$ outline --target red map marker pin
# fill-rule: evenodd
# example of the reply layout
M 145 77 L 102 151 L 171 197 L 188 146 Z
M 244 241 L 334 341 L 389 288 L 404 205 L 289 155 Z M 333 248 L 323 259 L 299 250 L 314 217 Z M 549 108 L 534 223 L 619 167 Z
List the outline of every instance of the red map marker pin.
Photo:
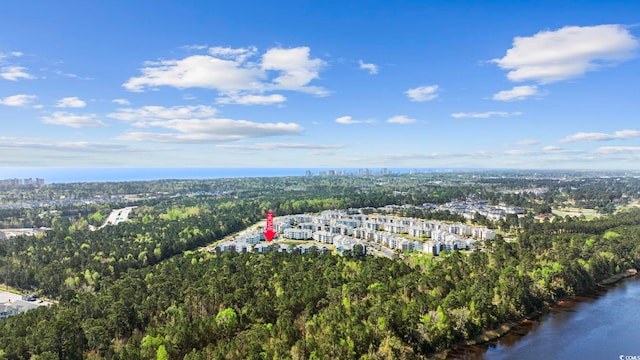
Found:
M 272 241 L 276 234 L 276 233 L 273 229 L 273 212 L 269 210 L 266 214 L 266 229 L 263 233 L 268 242 Z

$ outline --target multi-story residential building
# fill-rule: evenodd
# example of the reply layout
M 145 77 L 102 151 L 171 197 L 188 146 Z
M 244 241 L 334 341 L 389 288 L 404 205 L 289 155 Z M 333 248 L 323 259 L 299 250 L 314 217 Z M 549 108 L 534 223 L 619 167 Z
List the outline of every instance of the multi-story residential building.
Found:
M 324 225 L 318 224 L 314 222 L 311 222 L 307 223 L 301 223 L 297 226 L 302 229 L 306 229 L 314 231 L 320 231 L 324 229 Z
M 329 232 L 336 234 L 347 235 L 352 235 L 353 231 L 353 227 L 351 227 L 343 225 L 334 225 L 328 227 Z
M 296 215 L 293 215 L 292 217 L 295 222 L 300 223 L 308 223 L 312 222 L 313 218 L 313 216 L 304 214 L 300 214 Z
M 312 239 L 313 235 L 313 231 L 308 229 L 290 228 L 289 229 L 285 229 L 283 233 L 284 237 L 295 240 L 305 240 Z
M 261 231 L 254 230 L 250 230 L 252 231 L 248 231 L 244 232 L 236 237 L 236 241 L 241 242 L 243 242 L 249 244 L 256 244 L 260 242 L 264 237 L 264 236 Z
M 410 227 L 408 230 L 408 234 L 415 237 L 430 237 L 431 235 L 431 230 L 420 227 Z
M 408 231 L 408 227 L 405 225 L 398 223 L 397 224 L 393 223 L 390 223 L 385 225 L 385 230 L 390 232 L 400 234 L 409 232 Z
M 317 217 L 313 219 L 313 223 L 318 224 L 323 226 L 327 226 L 332 224 L 332 219 L 321 217 Z
M 336 235 L 336 234 L 326 231 L 315 231 L 312 236 L 314 240 L 322 243 L 329 244 L 333 244 L 333 240 Z
M 275 231 L 279 233 L 283 233 L 285 229 L 293 228 L 292 227 L 292 226 L 289 222 L 279 221 L 274 221 L 274 231 Z
M 338 219 L 335 224 L 338 225 L 342 225 L 347 226 L 352 228 L 356 228 L 361 226 L 361 221 L 353 219 Z
M 363 223 L 363 227 L 369 230 L 379 230 L 381 226 L 382 225 L 378 222 L 374 220 L 368 220 Z
M 342 254 L 346 251 L 353 251 L 356 245 L 361 245 L 364 254 L 368 253 L 367 252 L 367 246 L 366 242 L 355 239 L 351 237 L 339 235 L 334 240 L 334 245 L 339 253 Z
M 251 251 L 252 247 L 251 245 L 245 242 L 241 242 L 237 240 L 233 240 L 220 243 L 215 247 L 215 251 L 217 252 L 232 251 L 245 253 Z
M 370 242 L 375 242 L 387 248 L 403 251 L 422 251 L 436 255 L 445 250 L 474 249 L 474 242 L 478 240 L 493 240 L 495 232 L 486 228 L 473 227 L 465 224 L 452 224 L 436 221 L 425 221 L 420 219 L 399 217 L 390 215 L 378 216 L 367 216 L 353 209 L 349 212 L 338 210 L 325 211 L 320 215 L 303 214 L 280 217 L 274 221 L 274 229 L 285 238 L 300 240 L 308 240 L 312 239 L 321 244 L 346 245 L 341 248 L 346 248 L 352 244 L 359 243 L 366 245 Z M 260 253 L 270 246 L 263 242 L 264 238 L 261 231 L 251 230 L 237 236 L 233 241 L 219 244 L 215 250 L 222 251 L 227 250 L 241 252 L 255 251 Z M 429 238 L 427 242 L 413 240 L 397 235 L 405 233 L 417 238 Z M 278 251 L 292 251 L 294 246 L 274 243 L 274 250 L 276 244 L 284 249 Z M 462 203 L 450 205 L 459 210 L 463 209 L 467 204 Z M 300 248 L 300 252 L 306 252 L 313 244 Z

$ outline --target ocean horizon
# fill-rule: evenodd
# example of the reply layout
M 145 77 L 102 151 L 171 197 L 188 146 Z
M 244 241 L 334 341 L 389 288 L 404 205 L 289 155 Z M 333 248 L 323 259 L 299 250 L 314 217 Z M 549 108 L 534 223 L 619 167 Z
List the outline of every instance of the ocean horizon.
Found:
M 333 170 L 339 173 L 355 174 L 359 172 L 359 168 L 83 168 L 31 167 L 15 167 L 13 168 L 0 168 L 0 180 L 18 178 L 16 179 L 39 178 L 44 179 L 46 184 L 57 183 L 92 182 L 109 182 L 146 181 L 170 179 L 182 180 L 193 179 L 239 178 L 256 177 L 306 176 L 308 170 L 314 175 Z M 394 173 L 449 171 L 469 171 L 475 169 L 433 168 L 389 168 L 387 172 Z M 381 172 L 384 168 L 367 168 L 372 173 Z

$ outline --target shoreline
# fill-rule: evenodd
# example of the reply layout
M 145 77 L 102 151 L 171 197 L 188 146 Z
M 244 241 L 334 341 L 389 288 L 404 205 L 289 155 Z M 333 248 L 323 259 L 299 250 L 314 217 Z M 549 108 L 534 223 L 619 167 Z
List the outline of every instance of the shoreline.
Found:
M 426 357 L 430 359 L 447 359 L 450 352 L 459 349 L 483 344 L 498 339 L 502 337 L 514 329 L 517 325 L 523 325 L 536 319 L 550 311 L 552 307 L 560 305 L 568 300 L 586 294 L 579 294 L 566 297 L 559 300 L 555 303 L 547 305 L 541 309 L 537 310 L 518 321 L 504 323 L 497 328 L 486 330 L 472 338 L 466 340 L 440 352 L 439 352 Z M 617 283 L 626 278 L 632 277 L 638 275 L 638 270 L 631 268 L 619 273 L 611 276 L 598 283 L 592 288 L 590 292 L 598 288 L 604 288 Z
M 604 280 L 597 284 L 599 286 L 606 286 L 614 284 L 625 278 L 631 277 L 636 275 L 638 272 L 635 268 L 630 268 L 618 274 L 616 274 Z

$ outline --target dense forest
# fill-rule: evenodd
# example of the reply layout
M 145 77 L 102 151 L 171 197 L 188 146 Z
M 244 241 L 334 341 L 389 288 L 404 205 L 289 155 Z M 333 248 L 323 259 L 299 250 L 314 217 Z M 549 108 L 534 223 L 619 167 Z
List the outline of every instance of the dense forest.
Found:
M 605 278 L 629 268 L 640 268 L 640 210 L 632 209 L 589 221 L 570 217 L 551 222 L 534 221 L 530 216 L 523 217 L 515 239 L 506 242 L 500 235 L 492 242 L 485 242 L 482 251 L 447 251 L 438 256 L 416 253 L 407 254 L 403 260 L 369 257 L 354 252 L 343 257 L 315 252 L 304 254 L 271 252 L 264 254 L 209 253 L 194 250 L 256 222 L 270 209 L 279 215 L 339 208 L 378 206 L 414 201 L 434 201 L 434 196 L 456 200 L 486 190 L 489 185 L 472 185 L 465 179 L 458 184 L 416 185 L 400 177 L 388 177 L 388 185 L 357 185 L 314 179 L 309 182 L 283 179 L 243 180 L 221 192 L 179 197 L 171 196 L 139 199 L 129 222 L 88 232 L 87 227 L 102 221 L 114 203 L 91 207 L 84 213 L 65 216 L 61 212 L 51 218 L 51 230 L 39 236 L 22 236 L 0 241 L 0 282 L 59 300 L 57 305 L 40 308 L 0 321 L 0 359 L 73 359 L 96 358 L 121 359 L 254 359 L 271 358 L 318 359 L 334 358 L 359 359 L 421 358 L 443 350 L 505 322 L 517 320 L 565 296 L 587 291 Z M 544 202 L 539 198 L 522 195 L 532 206 Z M 631 184 L 614 195 L 634 194 Z M 406 214 L 424 217 L 445 217 L 451 214 Z M 267 187 L 262 192 L 258 183 Z

